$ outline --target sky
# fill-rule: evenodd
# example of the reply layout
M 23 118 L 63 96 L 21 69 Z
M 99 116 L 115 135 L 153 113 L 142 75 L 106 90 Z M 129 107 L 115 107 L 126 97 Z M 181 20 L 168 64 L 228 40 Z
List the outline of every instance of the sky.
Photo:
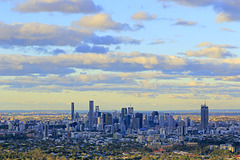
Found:
M 134 110 L 198 110 L 205 100 L 210 109 L 239 109 L 240 103 L 240 43 L 239 39 L 240 25 L 240 1 L 233 0 L 131 0 L 111 1 L 107 0 L 0 0 L 0 106 L 0 110 L 70 110 L 70 103 L 74 101 L 76 110 L 88 110 L 88 100 L 94 100 L 95 104 L 100 106 L 100 110 L 119 110 L 123 107 L 134 106 Z

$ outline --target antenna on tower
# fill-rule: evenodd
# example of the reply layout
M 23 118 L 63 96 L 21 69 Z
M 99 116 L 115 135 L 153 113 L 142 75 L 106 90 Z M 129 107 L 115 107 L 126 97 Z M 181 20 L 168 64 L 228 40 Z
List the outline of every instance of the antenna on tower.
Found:
M 205 107 L 206 105 L 206 96 L 205 98 Z

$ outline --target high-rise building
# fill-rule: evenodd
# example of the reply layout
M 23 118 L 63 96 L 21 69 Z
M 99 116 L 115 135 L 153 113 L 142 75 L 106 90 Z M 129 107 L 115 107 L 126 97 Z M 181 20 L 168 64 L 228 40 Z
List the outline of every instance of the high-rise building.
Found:
M 71 119 L 73 122 L 74 118 L 74 102 L 72 102 L 71 105 Z
M 99 106 L 95 106 L 95 112 L 100 112 Z
M 109 113 L 104 113 L 104 125 L 112 125 L 112 115 Z
M 184 120 L 186 128 L 187 127 L 191 126 L 190 125 L 190 118 L 189 117 L 185 117 Z
M 126 116 L 124 115 L 127 115 L 127 108 L 122 108 L 121 111 L 121 117 L 122 119 Z
M 208 128 L 209 114 L 208 105 L 207 107 L 206 103 L 203 105 L 201 105 L 201 125 L 202 129 L 206 130 Z
M 138 129 L 142 128 L 143 124 L 142 126 L 143 118 L 143 114 L 141 113 L 137 113 L 135 114 L 136 126 L 137 130 Z
M 167 127 L 172 129 L 173 127 L 174 129 L 174 120 L 173 116 L 169 114 L 165 114 L 166 121 L 167 123 Z
M 134 108 L 132 107 L 128 107 L 128 114 L 129 114 L 133 115 L 134 111 Z
M 95 106 L 94 120 L 93 124 L 94 123 L 95 124 L 99 123 L 96 121 L 98 121 L 98 117 L 102 116 L 101 115 L 99 106 Z
M 164 115 L 160 115 L 160 118 L 159 123 L 160 127 L 164 127 L 165 125 Z
M 88 112 L 89 120 L 89 128 L 92 129 L 94 124 L 94 101 L 89 101 L 89 114 Z
M 43 138 L 46 139 L 48 136 L 48 131 L 49 127 L 48 124 L 44 124 Z

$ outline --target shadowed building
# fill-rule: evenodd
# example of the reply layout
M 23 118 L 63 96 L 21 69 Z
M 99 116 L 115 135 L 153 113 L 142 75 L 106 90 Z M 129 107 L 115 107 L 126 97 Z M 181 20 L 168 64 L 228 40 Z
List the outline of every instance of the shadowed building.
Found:
M 206 103 L 203 105 L 201 105 L 201 125 L 202 129 L 207 130 L 208 126 L 209 117 L 209 113 L 208 106 L 207 107 Z
M 94 124 L 94 101 L 89 101 L 89 114 L 88 112 L 89 120 L 89 128 L 92 129 Z
M 72 102 L 71 105 L 71 120 L 74 121 L 74 102 Z

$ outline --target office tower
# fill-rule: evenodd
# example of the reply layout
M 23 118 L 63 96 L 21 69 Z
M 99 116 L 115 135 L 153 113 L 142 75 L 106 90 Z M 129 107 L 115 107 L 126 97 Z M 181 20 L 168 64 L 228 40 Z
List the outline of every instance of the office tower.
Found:
M 80 120 L 80 116 L 78 112 L 76 112 L 74 119 L 75 117 L 75 121 L 79 121 Z
M 112 110 L 112 118 L 117 118 L 117 110 Z
M 134 108 L 132 107 L 128 107 L 128 114 L 129 114 L 133 115 L 134 111 Z
M 97 121 L 99 120 L 97 120 L 100 115 L 101 117 L 100 110 L 99 106 L 95 106 L 94 120 L 93 124 L 97 124 Z
M 177 122 L 180 123 L 181 121 L 181 116 L 178 116 Z
M 49 128 L 48 124 L 44 124 L 43 138 L 46 139 L 48 136 L 48 126 Z
M 188 127 L 190 126 L 190 119 L 191 118 L 187 117 L 185 119 L 184 117 L 185 126 Z
M 74 118 L 74 102 L 72 102 L 71 105 L 71 119 L 73 122 Z
M 146 114 L 144 115 L 143 116 L 143 126 L 148 126 L 148 115 Z
M 95 106 L 95 112 L 99 112 L 100 111 L 99 106 Z
M 160 127 L 164 127 L 165 125 L 164 115 L 160 115 L 160 119 L 159 123 Z
M 152 117 L 159 116 L 159 113 L 157 111 L 153 111 L 152 113 Z
M 135 116 L 136 125 L 136 129 L 138 129 L 142 128 L 143 116 L 143 114 L 141 113 L 136 113 Z
M 153 111 L 152 114 L 153 125 L 155 126 L 159 124 L 159 113 L 157 111 Z
M 207 107 L 206 103 L 203 105 L 201 105 L 201 125 L 202 129 L 207 130 L 208 126 L 209 114 L 208 105 Z
M 127 108 L 122 108 L 121 111 L 121 117 L 122 119 L 126 116 L 124 115 L 127 115 Z
M 125 122 L 126 128 L 126 129 L 130 128 L 131 124 L 132 115 L 127 115 L 126 118 Z
M 173 127 L 174 129 L 174 120 L 172 115 L 166 114 L 165 114 L 167 125 L 167 127 L 172 129 Z
M 105 114 L 104 119 L 105 117 L 104 123 L 105 121 L 105 125 L 112 125 L 112 115 L 109 113 L 103 113 Z
M 89 114 L 88 112 L 89 120 L 89 128 L 92 129 L 94 124 L 94 101 L 89 101 Z

